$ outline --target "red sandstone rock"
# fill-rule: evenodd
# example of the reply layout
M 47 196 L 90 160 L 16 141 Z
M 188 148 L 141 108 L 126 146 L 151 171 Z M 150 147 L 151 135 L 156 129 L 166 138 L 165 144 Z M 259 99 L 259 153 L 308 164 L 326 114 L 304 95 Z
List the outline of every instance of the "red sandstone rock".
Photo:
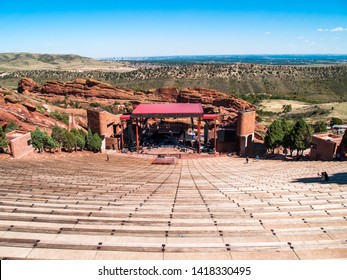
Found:
M 215 90 L 212 90 L 200 88 L 186 88 L 181 91 L 177 97 L 177 102 L 184 103 L 196 103 L 209 104 L 219 108 L 219 107 L 223 107 L 226 112 L 231 113 L 236 113 L 242 109 L 255 109 L 255 106 L 246 101 L 241 99 L 234 96 L 219 92 Z
M 135 93 L 131 90 L 119 88 L 106 83 L 100 82 L 91 78 L 87 80 L 81 79 L 76 79 L 75 81 L 71 82 L 47 81 L 46 83 L 42 88 L 42 94 L 67 95 L 72 95 L 82 97 L 93 97 L 109 99 L 130 100 L 136 100 L 138 97 L 133 94 Z
M 57 124 L 62 127 L 67 127 L 62 123 L 50 118 L 51 117 L 35 112 L 36 108 L 35 104 L 18 94 L 12 92 L 8 95 L 6 95 L 6 98 L 0 98 L 0 123 L 5 123 L 13 122 L 22 128 L 21 129 L 30 131 L 35 129 L 36 126 L 46 129 L 50 129 Z M 5 102 L 9 100 L 11 102 Z
M 241 99 L 234 96 L 219 92 L 215 90 L 199 88 L 186 88 L 180 91 L 175 87 L 167 86 L 157 89 L 150 89 L 146 92 L 139 91 L 135 92 L 129 89 L 119 88 L 103 82 L 98 81 L 92 78 L 86 79 L 78 79 L 69 82 L 47 81 L 45 85 L 41 86 L 35 83 L 32 79 L 24 78 L 19 83 L 20 87 L 17 89 L 29 95 L 33 93 L 42 99 L 52 102 L 63 99 L 68 95 L 70 100 L 83 100 L 85 102 L 97 102 L 101 104 L 108 105 L 113 104 L 112 99 L 116 99 L 134 104 L 145 102 L 167 102 L 190 103 L 202 103 L 204 108 L 205 113 L 214 113 L 221 114 L 221 121 L 228 123 L 235 123 L 238 110 L 247 109 L 255 109 L 255 106 Z M 262 127 L 257 124 L 257 129 L 263 130 L 263 125 Z M 29 105 L 25 106 L 30 110 L 34 109 Z M 83 119 L 80 124 L 84 124 Z
M 27 90 L 27 91 L 32 92 L 40 92 L 42 87 L 42 86 L 38 84 L 33 80 L 29 78 L 23 78 L 19 81 L 18 86 L 18 92 L 21 93 L 22 93 Z
M 179 92 L 177 88 L 176 87 L 166 86 L 167 87 L 162 87 L 156 90 L 154 93 L 155 94 L 159 95 L 158 98 L 164 102 L 175 102 L 177 101 L 177 97 L 179 94 Z

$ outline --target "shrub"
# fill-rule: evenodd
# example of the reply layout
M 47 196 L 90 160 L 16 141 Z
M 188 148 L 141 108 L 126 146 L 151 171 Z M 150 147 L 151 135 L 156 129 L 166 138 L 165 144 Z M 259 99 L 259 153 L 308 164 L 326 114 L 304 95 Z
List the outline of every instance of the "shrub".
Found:
M 15 124 L 15 123 L 11 121 L 11 122 L 6 125 L 5 134 L 18 129 L 21 127 Z
M 283 112 L 283 113 L 287 113 L 292 111 L 292 105 L 290 104 L 286 104 L 288 105 L 284 105 L 282 106 Z
M 9 143 L 8 142 L 6 138 L 5 137 L 6 133 L 3 130 L 2 126 L 0 126 L 0 148 L 5 149 L 7 148 Z
M 314 133 L 327 132 L 327 127 L 325 123 L 326 122 L 319 121 L 321 122 L 316 122 L 313 126 Z
M 50 113 L 50 117 L 54 119 L 62 122 L 67 125 L 68 125 L 69 121 L 69 115 L 67 113 L 63 112 L 54 111 Z
M 40 104 L 36 106 L 36 111 L 42 114 L 47 111 L 45 107 L 44 107 Z
M 335 125 L 342 125 L 343 123 L 342 119 L 334 117 L 332 117 L 330 123 L 330 125 L 331 127 Z
M 90 102 L 90 107 L 100 107 L 101 105 L 101 104 L 96 102 L 92 102 L 91 104 Z

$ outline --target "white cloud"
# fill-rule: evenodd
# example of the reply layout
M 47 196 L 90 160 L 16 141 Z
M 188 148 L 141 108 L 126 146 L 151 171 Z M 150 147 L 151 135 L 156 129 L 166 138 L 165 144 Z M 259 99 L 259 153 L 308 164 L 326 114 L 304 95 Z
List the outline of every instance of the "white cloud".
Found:
M 328 29 L 318 28 L 317 31 L 320 32 L 328 32 L 328 31 L 332 32 L 336 32 L 347 31 L 347 28 L 337 27 L 336 28 Z
M 329 31 L 333 32 L 339 32 L 344 30 L 344 28 L 340 27 L 336 27 L 338 28 L 334 28 Z
M 265 32 L 265 35 L 270 35 L 271 33 L 272 32 L 267 32 L 269 31 Z

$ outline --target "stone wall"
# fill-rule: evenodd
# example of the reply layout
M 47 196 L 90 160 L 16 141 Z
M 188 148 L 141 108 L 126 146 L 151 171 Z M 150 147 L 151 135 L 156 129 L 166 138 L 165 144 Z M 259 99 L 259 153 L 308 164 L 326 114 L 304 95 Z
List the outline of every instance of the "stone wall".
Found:
M 97 133 L 102 136 L 109 137 L 115 134 L 114 127 L 113 128 L 114 123 L 118 123 L 120 120 L 119 121 L 119 116 L 115 115 L 112 114 L 104 110 L 99 108 L 94 108 L 96 109 L 91 109 L 87 110 L 88 127 L 90 127 L 93 133 Z
M 310 154 L 310 159 L 313 160 L 333 160 L 338 146 L 334 141 L 327 141 L 327 140 L 317 136 L 313 136 L 312 139 L 312 146 Z
M 253 134 L 255 129 L 255 118 L 256 116 L 255 111 L 239 111 L 238 116 L 237 135 L 240 136 L 246 136 L 250 134 Z
M 19 158 L 23 157 L 23 156 L 33 152 L 33 147 L 31 143 L 31 136 L 29 132 L 16 131 L 12 131 L 6 135 L 6 137 L 9 141 L 10 143 L 10 147 L 12 155 L 15 158 Z

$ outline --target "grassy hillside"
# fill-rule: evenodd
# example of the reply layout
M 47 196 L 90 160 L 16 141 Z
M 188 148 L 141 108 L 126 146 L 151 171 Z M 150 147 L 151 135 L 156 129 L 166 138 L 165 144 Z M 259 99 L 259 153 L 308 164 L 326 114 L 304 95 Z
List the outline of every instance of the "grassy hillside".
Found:
M 101 61 L 90 58 L 77 55 L 69 54 L 62 55 L 50 54 L 19 53 L 0 53 L 0 71 L 9 71 L 32 70 L 73 70 L 78 71 L 98 69 L 107 70 L 115 70 L 122 66 L 127 63 L 110 62 L 106 61 Z
M 308 122 L 312 124 L 321 121 L 329 121 L 332 117 L 336 117 L 341 119 L 345 122 L 347 122 L 347 102 L 337 102 L 329 103 L 313 104 L 309 103 L 290 100 L 272 100 L 264 99 L 258 106 L 258 113 L 262 119 L 262 123 L 267 125 L 271 123 L 278 118 L 288 118 L 288 119 L 300 117 L 304 117 Z M 287 113 L 283 113 L 283 106 L 291 104 L 292 111 Z

